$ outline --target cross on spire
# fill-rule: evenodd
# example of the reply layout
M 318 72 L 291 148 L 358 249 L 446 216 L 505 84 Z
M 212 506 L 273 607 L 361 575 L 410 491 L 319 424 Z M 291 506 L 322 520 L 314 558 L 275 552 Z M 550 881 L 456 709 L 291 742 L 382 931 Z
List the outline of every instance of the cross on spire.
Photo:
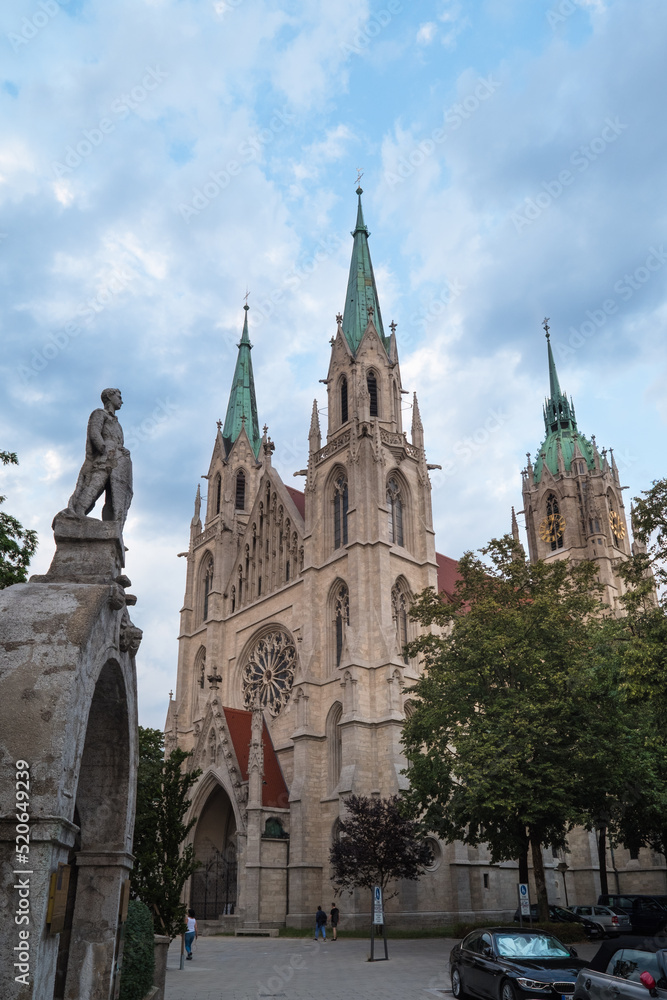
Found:
M 222 427 L 222 423 L 221 419 L 218 419 L 216 422 L 218 430 L 219 431 L 221 431 Z
M 248 302 L 248 298 L 250 293 L 247 287 L 246 293 L 244 297 L 245 302 L 244 309 L 249 309 Z
M 390 322 L 390 329 L 393 335 L 395 333 L 397 326 L 397 325 L 395 321 Z
M 542 324 L 545 331 L 546 338 L 549 340 L 550 338 L 549 329 L 550 331 L 549 322 L 549 318 L 545 317 Z
M 361 168 L 357 167 L 357 176 L 356 182 L 358 188 L 360 181 L 363 175 L 363 171 Z

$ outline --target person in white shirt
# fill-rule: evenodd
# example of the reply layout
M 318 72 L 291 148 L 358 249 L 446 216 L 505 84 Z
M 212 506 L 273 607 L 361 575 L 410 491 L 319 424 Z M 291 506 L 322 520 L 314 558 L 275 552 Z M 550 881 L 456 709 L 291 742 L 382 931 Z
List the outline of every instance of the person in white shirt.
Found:
M 189 909 L 186 921 L 185 941 L 186 957 L 187 960 L 192 960 L 192 946 L 193 942 L 198 936 L 197 924 L 195 917 L 195 913 L 193 909 Z

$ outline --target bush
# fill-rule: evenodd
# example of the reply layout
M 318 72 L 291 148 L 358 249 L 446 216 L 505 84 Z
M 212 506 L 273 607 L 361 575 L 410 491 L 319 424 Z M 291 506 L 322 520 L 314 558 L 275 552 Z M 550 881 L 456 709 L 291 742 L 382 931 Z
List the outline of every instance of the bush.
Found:
M 124 935 L 124 947 L 120 988 L 120 1000 L 142 1000 L 152 987 L 154 975 L 154 935 L 153 922 L 150 910 L 144 903 L 138 900 L 130 900 L 128 908 L 128 913 Z

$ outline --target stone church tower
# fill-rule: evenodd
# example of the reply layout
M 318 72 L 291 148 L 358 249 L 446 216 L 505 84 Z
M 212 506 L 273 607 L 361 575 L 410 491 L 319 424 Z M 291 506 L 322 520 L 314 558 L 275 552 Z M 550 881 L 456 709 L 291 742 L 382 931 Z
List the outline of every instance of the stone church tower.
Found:
M 532 464 L 529 453 L 527 466 L 523 471 L 523 498 L 530 560 L 549 559 L 592 560 L 597 564 L 600 582 L 604 585 L 603 599 L 617 615 L 621 609 L 617 599 L 624 593 L 624 585 L 617 571 L 619 562 L 632 555 L 618 469 L 611 449 L 599 453 L 594 436 L 589 440 L 578 430 L 573 402 L 561 389 L 550 343 L 548 322 L 544 320 L 547 341 L 550 393 L 544 407 L 545 437 Z
M 405 658 L 404 644 L 417 633 L 407 614 L 412 596 L 429 586 L 452 590 L 456 563 L 435 553 L 429 476 L 417 399 L 413 399 L 410 441 L 402 426 L 403 390 L 394 323 L 384 329 L 359 192 L 345 310 L 337 316 L 326 383 L 328 412 L 325 442 L 315 400 L 310 427 L 304 493 L 286 486 L 272 466 L 273 442 L 259 427 L 252 369 L 247 306 L 224 427 L 220 421 L 207 476 L 206 515 L 202 524 L 199 488 L 190 532 L 185 598 L 181 616 L 177 689 L 166 720 L 167 745 L 194 751 L 194 763 L 203 769 L 192 803 L 194 849 L 204 865 L 193 878 L 190 897 L 200 918 L 221 918 L 238 927 L 310 926 L 317 905 L 331 900 L 328 854 L 348 793 L 389 796 L 405 784 L 401 729 L 409 707 L 401 690 L 417 677 L 417 664 Z M 450 895 L 449 872 L 438 863 L 443 847 L 434 842 L 433 874 L 418 886 L 407 884 L 395 905 L 398 910 L 432 915 Z M 344 901 L 346 921 L 367 920 L 369 901 L 361 896 Z

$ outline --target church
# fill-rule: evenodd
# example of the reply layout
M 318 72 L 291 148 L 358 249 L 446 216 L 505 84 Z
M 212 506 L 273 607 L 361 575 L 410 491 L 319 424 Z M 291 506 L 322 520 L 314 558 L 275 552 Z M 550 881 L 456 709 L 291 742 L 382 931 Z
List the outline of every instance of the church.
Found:
M 331 907 L 329 852 L 350 794 L 387 797 L 408 786 L 400 731 L 412 708 L 404 690 L 418 677 L 419 663 L 406 657 L 404 645 L 418 634 L 409 614 L 411 599 L 429 586 L 450 595 L 457 581 L 457 561 L 435 551 L 428 461 L 416 393 L 409 438 L 402 424 L 402 387 L 395 323 L 383 324 L 359 189 L 345 309 L 337 315 L 327 378 L 327 426 L 321 428 L 317 402 L 313 404 L 303 491 L 285 484 L 271 464 L 274 445 L 260 424 L 254 384 L 247 303 L 225 421 L 219 421 L 208 471 L 205 510 L 198 487 L 190 530 L 184 603 L 181 612 L 176 693 L 168 705 L 165 746 L 193 752 L 192 764 L 201 769 L 189 812 L 198 819 L 189 836 L 201 865 L 185 891 L 199 918 L 229 932 L 312 927 L 316 906 Z M 592 558 L 598 563 L 607 601 L 615 609 L 623 587 L 615 566 L 631 549 L 615 458 L 578 432 L 573 403 L 561 390 L 549 341 L 549 396 L 544 409 L 545 441 L 523 471 L 523 499 L 530 558 Z M 517 863 L 491 865 L 488 850 L 428 838 L 431 860 L 419 882 L 402 882 L 388 908 L 393 925 L 434 927 L 450 920 L 508 916 L 516 906 Z M 595 834 L 576 831 L 567 856 L 544 852 L 551 902 L 591 902 L 599 891 Z M 664 891 L 664 859 L 642 850 L 636 859 L 619 848 L 611 864 L 624 891 Z M 364 893 L 352 893 L 338 902 L 347 927 L 366 927 L 371 903 Z M 512 530 L 518 538 L 518 524 L 512 511 Z M 563 886 L 563 863 L 570 869 Z

